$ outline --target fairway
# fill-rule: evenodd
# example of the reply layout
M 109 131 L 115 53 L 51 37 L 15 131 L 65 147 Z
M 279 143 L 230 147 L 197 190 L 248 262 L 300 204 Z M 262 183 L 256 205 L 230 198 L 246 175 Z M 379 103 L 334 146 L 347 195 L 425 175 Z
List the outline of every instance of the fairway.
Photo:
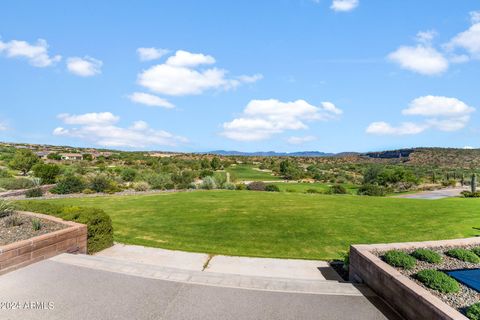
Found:
M 327 192 L 333 184 L 319 183 L 299 183 L 277 182 L 272 183 L 277 185 L 281 191 L 288 192 L 299 192 L 303 193 L 309 190 L 314 190 L 318 192 Z M 358 186 L 350 184 L 342 184 L 346 189 L 348 194 L 357 194 Z
M 123 243 L 217 254 L 287 258 L 326 259 L 340 258 L 352 243 L 375 243 L 432 240 L 474 236 L 480 234 L 474 227 L 480 227 L 480 199 L 465 199 L 455 198 L 431 201 L 406 199 L 290 193 L 277 193 L 242 191 L 197 191 L 151 195 L 47 200 L 53 203 L 98 207 L 103 209 L 112 217 L 116 241 Z

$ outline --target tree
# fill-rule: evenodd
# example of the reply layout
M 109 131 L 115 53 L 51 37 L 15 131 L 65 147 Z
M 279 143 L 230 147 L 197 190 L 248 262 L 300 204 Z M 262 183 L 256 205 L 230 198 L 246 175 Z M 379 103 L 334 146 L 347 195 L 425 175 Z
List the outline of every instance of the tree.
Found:
M 21 150 L 17 150 L 12 160 L 10 161 L 9 166 L 13 169 L 21 171 L 24 176 L 28 175 L 27 174 L 35 164 L 39 162 L 39 158 L 30 150 L 26 149 L 19 149 Z
M 215 171 L 220 169 L 221 167 L 221 162 L 219 158 L 218 157 L 214 157 L 211 161 L 210 166 L 211 164 L 211 168 Z
M 42 184 L 50 184 L 55 183 L 57 176 L 60 174 L 61 170 L 59 166 L 55 164 L 48 164 L 40 163 L 33 166 L 33 171 L 35 176 L 41 179 Z
M 61 155 L 57 153 L 51 153 L 47 155 L 47 159 L 54 160 L 61 160 Z

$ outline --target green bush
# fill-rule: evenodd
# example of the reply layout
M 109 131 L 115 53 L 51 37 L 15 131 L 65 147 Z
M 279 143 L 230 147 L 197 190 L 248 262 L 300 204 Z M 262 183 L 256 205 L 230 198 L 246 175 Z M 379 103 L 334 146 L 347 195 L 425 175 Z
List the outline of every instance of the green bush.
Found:
M 35 186 L 35 182 L 29 179 L 25 178 L 2 178 L 4 179 L 0 179 L 0 188 L 2 188 L 8 190 L 14 190 L 27 189 L 31 188 Z
M 25 193 L 26 198 L 32 198 L 39 197 L 43 196 L 44 192 L 43 191 L 40 187 L 36 187 L 34 188 L 28 189 Z
M 469 191 L 462 191 L 461 193 L 463 197 L 468 198 L 479 198 L 480 196 L 480 191 L 473 192 Z
M 436 264 L 441 262 L 443 260 L 442 259 L 441 255 L 436 252 L 432 250 L 424 249 L 416 249 L 411 255 L 417 259 L 423 261 Z
M 32 169 L 34 173 L 35 177 L 37 177 L 41 179 L 42 184 L 51 184 L 55 183 L 56 179 L 60 173 L 61 171 L 60 167 L 58 165 L 54 164 L 48 164 L 40 163 L 35 165 L 34 165 Z
M 202 182 L 200 186 L 201 189 L 209 190 L 216 189 L 217 187 L 216 181 L 213 177 L 209 176 L 205 177 L 204 177 Z
M 229 190 L 234 190 L 236 189 L 236 185 L 235 184 L 230 182 L 226 182 L 223 187 L 224 189 Z
M 247 185 L 247 189 L 251 191 L 265 191 L 266 185 L 264 182 L 258 181 L 254 181 L 256 182 L 251 182 L 251 183 Z
M 384 259 L 389 265 L 406 269 L 411 269 L 416 265 L 416 261 L 413 257 L 402 251 L 395 250 L 391 250 L 386 252 L 383 257 Z
M 316 189 L 310 188 L 311 189 L 307 189 L 306 192 L 306 193 L 313 194 L 318 194 L 322 192 Z M 296 192 L 294 191 L 288 191 L 287 189 L 287 192 Z
M 54 188 L 49 191 L 56 194 L 65 194 L 80 193 L 85 188 L 85 184 L 82 178 L 79 177 L 71 174 L 70 174 L 62 178 Z
M 122 171 L 121 176 L 122 180 L 126 182 L 130 182 L 134 181 L 137 175 L 137 171 L 134 169 L 130 168 L 126 168 Z
M 280 192 L 280 188 L 276 185 L 272 184 L 269 184 L 265 186 L 265 191 L 272 192 Z
M 11 178 L 12 176 L 12 175 L 9 171 L 4 169 L 0 169 L 0 178 Z
M 462 261 L 474 263 L 480 263 L 480 258 L 473 252 L 469 250 L 463 249 L 453 249 L 446 251 L 445 254 L 451 257 L 458 259 Z
M 363 184 L 358 190 L 358 195 L 373 196 L 385 196 L 386 194 L 386 188 L 382 186 L 370 184 Z
M 150 189 L 150 185 L 146 182 L 145 181 L 141 181 L 133 184 L 133 187 L 135 191 L 143 192 L 144 191 L 148 191 Z
M 34 231 L 38 231 L 42 228 L 42 224 L 40 220 L 41 219 L 34 219 L 30 222 L 32 223 L 32 228 Z
M 332 194 L 347 194 L 347 191 L 345 187 L 339 184 L 338 184 L 331 186 L 329 189 L 329 193 Z
M 469 319 L 474 320 L 480 320 L 480 303 L 476 303 L 472 305 L 467 309 L 466 315 Z
M 41 201 L 22 201 L 15 204 L 19 210 L 41 213 L 58 217 L 65 220 L 86 224 L 88 229 L 87 249 L 89 254 L 95 253 L 113 245 L 113 231 L 111 219 L 103 210 L 95 208 L 57 205 Z
M 15 212 L 15 208 L 12 204 L 11 202 L 4 200 L 0 199 L 0 218 L 2 218 L 8 216 L 14 212 Z
M 438 291 L 444 293 L 453 293 L 459 291 L 460 287 L 457 281 L 451 277 L 444 273 L 436 270 L 426 269 L 428 270 L 423 270 L 417 273 L 415 277 L 427 287 Z
M 104 175 L 100 174 L 92 177 L 89 182 L 89 188 L 99 193 L 101 192 L 105 192 L 111 189 L 112 183 L 111 185 L 111 180 L 107 177 Z
M 150 174 L 146 174 L 143 178 L 150 186 L 153 190 L 173 189 L 173 187 L 171 177 L 169 174 L 162 174 L 148 173 Z M 171 188 L 168 187 L 171 186 Z
M 240 183 L 236 185 L 235 189 L 238 190 L 246 190 L 247 188 L 247 187 L 244 183 Z
M 470 250 L 472 251 L 472 252 L 476 254 L 476 255 L 480 257 L 480 247 L 476 247 Z

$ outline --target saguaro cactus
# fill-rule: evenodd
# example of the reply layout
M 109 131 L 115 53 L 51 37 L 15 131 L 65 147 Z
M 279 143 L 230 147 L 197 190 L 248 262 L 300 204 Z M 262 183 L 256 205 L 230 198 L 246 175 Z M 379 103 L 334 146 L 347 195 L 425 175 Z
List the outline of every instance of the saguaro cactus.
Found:
M 477 177 L 475 173 L 473 175 L 472 173 L 471 182 L 471 192 L 474 193 L 476 192 L 477 182 Z

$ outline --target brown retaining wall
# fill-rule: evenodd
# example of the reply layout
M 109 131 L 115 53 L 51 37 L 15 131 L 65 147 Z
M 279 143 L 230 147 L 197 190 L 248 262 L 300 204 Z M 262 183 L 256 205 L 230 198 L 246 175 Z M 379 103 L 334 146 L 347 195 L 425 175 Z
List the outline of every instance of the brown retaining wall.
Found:
M 41 214 L 26 212 L 18 212 L 21 214 L 27 215 L 60 223 L 67 225 L 67 228 L 25 240 L 9 244 L 4 246 L 0 246 L 0 275 L 28 265 L 54 256 L 63 253 L 79 253 L 86 254 L 87 250 L 87 226 L 82 224 L 63 220 L 55 217 Z
M 450 320 L 469 320 L 464 315 L 446 304 L 427 290 L 417 284 L 383 261 L 372 252 L 381 252 L 396 249 L 407 249 L 445 247 L 456 247 L 472 245 L 480 245 L 480 238 L 472 238 L 436 241 L 370 245 L 352 245 L 350 249 L 350 254 L 349 277 L 351 282 L 360 282 L 366 284 L 404 317 L 409 320 L 423 320 L 427 319 Z

